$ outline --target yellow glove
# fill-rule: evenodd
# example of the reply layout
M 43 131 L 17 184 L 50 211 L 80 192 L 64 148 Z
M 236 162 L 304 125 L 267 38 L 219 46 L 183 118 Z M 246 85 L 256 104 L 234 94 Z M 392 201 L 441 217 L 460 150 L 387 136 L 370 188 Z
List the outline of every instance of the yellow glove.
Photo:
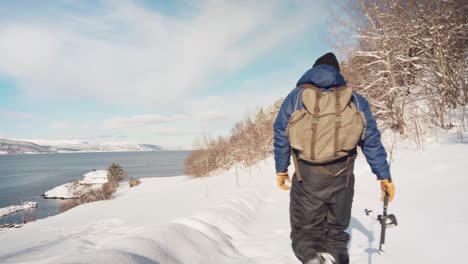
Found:
M 284 182 L 288 181 L 291 182 L 291 180 L 287 172 L 283 172 L 285 173 L 277 173 L 277 183 L 279 187 L 280 188 L 284 190 L 288 190 L 291 188 Z
M 382 193 L 381 201 L 383 201 L 385 195 L 388 195 L 389 197 L 388 202 L 390 202 L 394 199 L 395 193 L 395 187 L 391 180 L 385 179 L 384 180 L 380 180 Z

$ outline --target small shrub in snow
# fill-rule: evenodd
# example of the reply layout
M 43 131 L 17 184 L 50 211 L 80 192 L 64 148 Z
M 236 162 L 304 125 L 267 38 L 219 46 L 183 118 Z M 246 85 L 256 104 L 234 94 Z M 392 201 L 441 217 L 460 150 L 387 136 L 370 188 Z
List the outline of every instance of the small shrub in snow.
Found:
M 71 199 L 68 199 L 64 201 L 60 204 L 59 209 L 60 212 L 64 212 L 69 210 L 81 204 L 79 198 L 75 198 Z
M 115 181 L 111 181 L 106 183 L 101 187 L 101 191 L 102 191 L 105 198 L 106 199 L 111 199 L 113 195 L 117 189 L 119 185 L 119 183 Z
M 203 177 L 208 175 L 210 171 L 214 169 L 210 167 L 210 160 L 213 156 L 206 150 L 202 149 L 196 149 L 191 151 L 191 152 L 185 161 L 185 174 L 188 175 L 195 177 Z
M 73 199 L 69 199 L 65 201 L 61 204 L 59 208 L 60 212 L 64 212 L 72 208 L 82 204 L 98 201 L 111 199 L 119 186 L 118 181 L 112 180 L 102 185 L 100 188 L 96 189 L 88 188 L 80 194 L 78 198 Z
M 138 186 L 141 182 L 139 179 L 130 178 L 129 181 L 130 188 L 131 187 Z

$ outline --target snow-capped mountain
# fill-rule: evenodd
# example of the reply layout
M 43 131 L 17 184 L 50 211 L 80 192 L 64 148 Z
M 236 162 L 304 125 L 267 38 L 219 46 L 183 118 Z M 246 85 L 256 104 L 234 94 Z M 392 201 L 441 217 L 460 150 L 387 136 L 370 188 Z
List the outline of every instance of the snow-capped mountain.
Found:
M 10 140 L 0 139 L 0 154 L 31 154 L 54 153 L 88 152 L 113 152 L 136 151 L 152 151 L 175 150 L 182 150 L 187 148 L 179 147 L 168 147 L 168 148 L 152 144 L 136 144 L 125 142 L 108 142 L 100 143 L 87 140 L 48 140 L 40 139 Z

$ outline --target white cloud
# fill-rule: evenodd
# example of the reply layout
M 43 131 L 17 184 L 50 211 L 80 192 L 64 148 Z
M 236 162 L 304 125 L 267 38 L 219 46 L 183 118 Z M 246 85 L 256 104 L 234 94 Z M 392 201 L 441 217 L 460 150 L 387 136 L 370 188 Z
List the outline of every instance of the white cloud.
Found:
M 127 139 L 128 137 L 128 136 L 120 134 L 116 133 L 118 134 L 105 134 L 97 135 L 97 138 L 102 139 L 113 139 L 113 140 L 117 139 L 121 140 L 122 139 Z
M 103 122 L 103 126 L 108 129 L 113 129 L 128 128 L 132 129 L 137 128 L 144 128 L 152 125 L 165 123 L 177 121 L 184 120 L 188 119 L 189 117 L 185 115 L 170 115 L 172 116 L 154 115 L 147 114 L 145 115 L 138 115 L 127 117 L 116 117 L 108 119 Z
M 264 73 L 253 80 L 239 81 L 237 74 L 259 59 L 268 56 L 278 56 L 286 49 L 293 48 L 294 44 L 305 40 L 308 32 L 327 17 L 325 0 L 312 1 L 292 0 L 225 1 L 207 0 L 194 1 L 180 0 L 185 5 L 182 16 L 171 16 L 144 7 L 139 0 L 118 0 L 114 1 L 101 1 L 91 10 L 85 9 L 94 4 L 77 1 L 69 1 L 71 8 L 67 10 L 55 8 L 30 11 L 26 8 L 21 16 L 0 17 L 0 75 L 13 79 L 17 88 L 34 97 L 34 102 L 42 97 L 56 97 L 63 103 L 71 100 L 96 104 L 111 103 L 119 106 L 119 113 L 101 122 L 91 118 L 84 123 L 69 119 L 68 128 L 44 131 L 43 136 L 48 138 L 61 137 L 103 139 L 99 136 L 126 135 L 129 141 L 137 143 L 151 143 L 186 144 L 192 141 L 193 136 L 207 133 L 213 136 L 227 133 L 235 122 L 254 112 L 259 107 L 272 104 L 276 99 L 287 94 L 300 74 L 312 63 L 310 58 L 290 58 L 279 71 L 294 71 L 294 74 Z M 236 78 L 233 90 L 222 89 L 223 82 L 232 77 Z M 309 60 L 304 68 L 291 60 Z M 143 114 L 137 115 L 126 114 L 126 110 Z M 40 123 L 50 124 L 55 118 L 51 119 Z M 214 90 L 218 85 L 222 86 L 217 94 Z M 62 127 L 58 121 L 53 127 Z
M 208 117 L 216 113 L 225 115 L 226 119 L 235 122 L 249 115 L 253 115 L 260 107 L 267 107 L 272 105 L 277 99 L 286 97 L 291 90 L 295 87 L 296 82 L 304 71 L 310 67 L 310 62 L 305 60 L 301 63 L 296 63 L 295 68 L 288 72 L 279 73 L 275 72 L 266 75 L 260 76 L 256 79 L 246 80 L 240 83 L 237 90 L 224 93 L 218 96 L 209 96 L 192 99 L 182 108 L 187 112 L 193 112 L 197 117 L 197 113 L 206 113 Z M 263 89 L 258 89 L 258 87 L 263 87 Z M 221 117 L 218 121 L 222 121 Z
M 31 114 L 19 112 L 6 110 L 1 110 L 0 108 L 0 115 L 1 115 L 8 118 L 15 119 L 28 119 L 32 118 L 32 116 Z
M 198 133 L 189 129 L 185 130 L 177 129 L 173 127 L 155 127 L 150 130 L 150 133 L 153 133 L 159 136 L 179 137 L 190 137 Z M 181 144 L 180 140 L 179 142 L 175 142 Z
M 133 1 L 103 1 L 98 10 L 81 14 L 55 9 L 42 16 L 32 12 L 29 20 L 15 20 L 11 18 L 0 25 L 0 72 L 14 79 L 21 89 L 33 95 L 84 98 L 119 104 L 141 105 L 181 103 L 185 97 L 204 89 L 224 76 L 240 70 L 260 56 L 270 53 L 283 44 L 289 43 L 324 17 L 319 7 L 324 1 L 252 1 L 225 1 L 203 0 L 189 7 L 191 12 L 180 17 L 172 17 L 147 9 Z
M 49 128 L 56 129 L 61 129 L 68 128 L 72 125 L 68 122 L 54 122 L 49 125 Z
M 224 120 L 228 120 L 229 118 L 229 116 L 225 113 L 221 111 L 211 110 L 213 111 L 208 111 L 200 112 L 195 114 L 196 118 L 197 118 L 202 121 L 211 121 Z

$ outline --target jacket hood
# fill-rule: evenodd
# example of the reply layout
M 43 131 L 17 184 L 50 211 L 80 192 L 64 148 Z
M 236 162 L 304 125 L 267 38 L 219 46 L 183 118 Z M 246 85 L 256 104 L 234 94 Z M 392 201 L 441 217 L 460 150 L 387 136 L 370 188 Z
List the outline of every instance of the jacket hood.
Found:
M 313 67 L 304 74 L 298 81 L 296 87 L 306 83 L 315 85 L 315 87 L 329 89 L 327 88 L 337 87 L 341 86 L 346 85 L 346 81 L 339 71 L 334 67 L 330 65 L 323 64 Z

